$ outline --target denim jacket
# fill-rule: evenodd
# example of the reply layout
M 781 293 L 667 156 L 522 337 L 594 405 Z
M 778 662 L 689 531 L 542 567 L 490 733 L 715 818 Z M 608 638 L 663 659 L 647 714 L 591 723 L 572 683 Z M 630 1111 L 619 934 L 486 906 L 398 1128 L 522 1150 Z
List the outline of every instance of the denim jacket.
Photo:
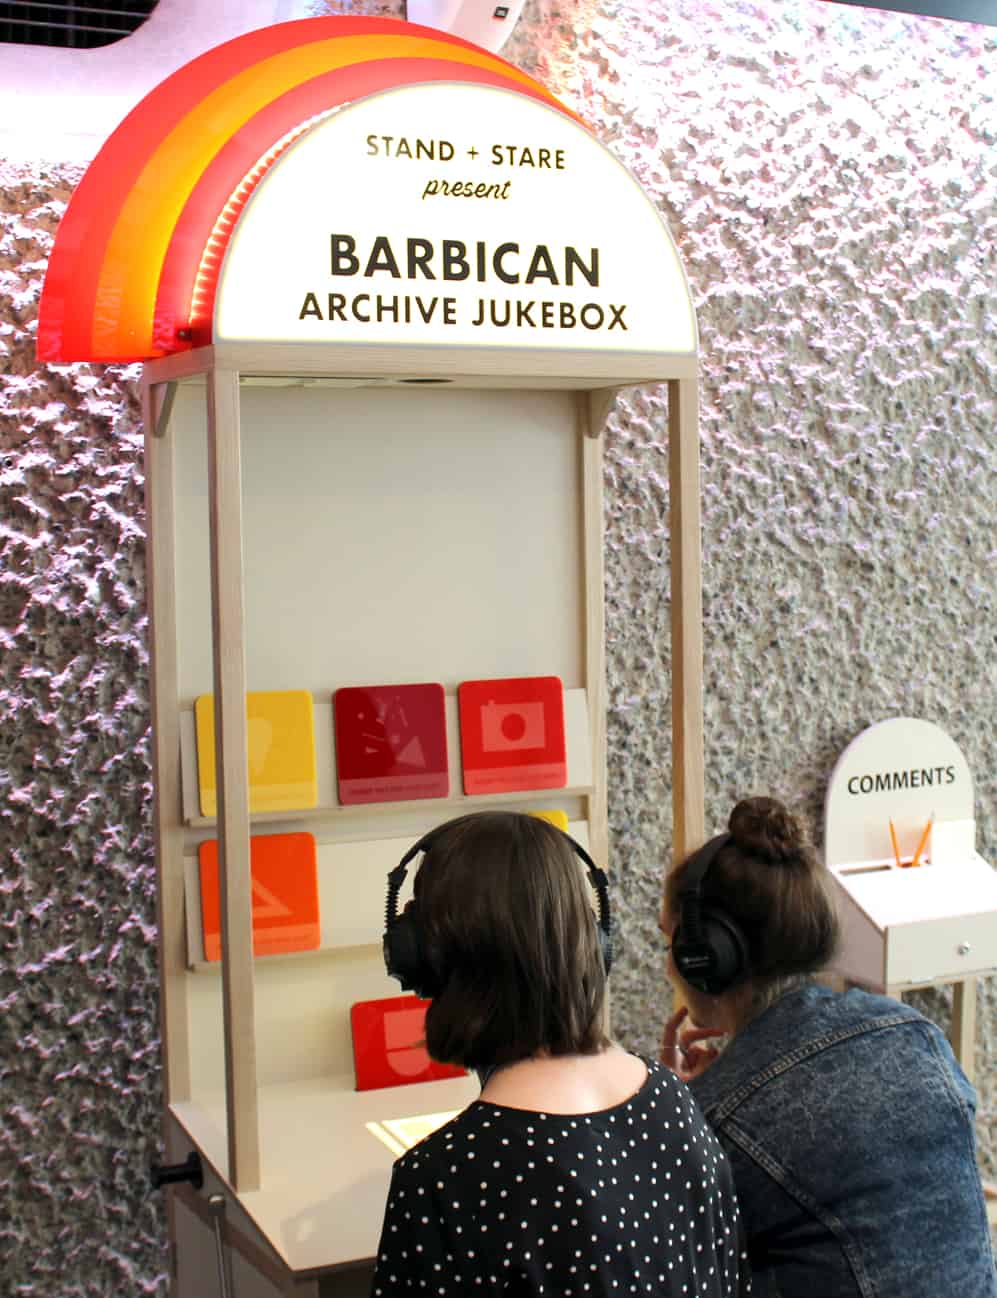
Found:
M 731 1161 L 752 1265 L 754 1298 L 996 1298 L 997 1281 L 975 1148 L 975 1095 L 939 1029 L 908 1005 L 857 990 L 841 994 L 810 984 L 791 990 L 750 1023 L 732 1041 L 716 1062 L 692 1083 L 692 1090 Z

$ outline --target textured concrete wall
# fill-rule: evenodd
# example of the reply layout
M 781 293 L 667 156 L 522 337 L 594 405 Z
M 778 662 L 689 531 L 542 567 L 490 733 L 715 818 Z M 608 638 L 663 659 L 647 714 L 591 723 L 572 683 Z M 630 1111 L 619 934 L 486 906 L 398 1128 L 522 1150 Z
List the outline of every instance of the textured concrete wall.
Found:
M 0 163 L 0 657 L 0 1194 L 0 1293 L 54 1298 L 163 1291 L 163 1207 L 145 1191 L 144 1169 L 159 1143 L 159 1063 L 145 631 L 141 429 L 129 374 L 84 366 L 35 369 L 33 327 L 48 249 L 77 174 L 3 169 Z
M 997 284 L 997 34 L 994 30 L 838 7 L 815 0 L 529 0 L 505 54 L 574 105 L 645 186 L 674 232 L 693 287 L 703 344 L 702 400 L 708 821 L 719 828 L 739 795 L 773 790 L 804 812 L 818 836 L 824 785 L 840 749 L 870 722 L 906 712 L 936 721 L 962 745 L 978 781 L 979 850 L 997 860 L 992 774 L 997 764 L 993 537 Z M 0 1187 L 10 1206 L 0 1213 L 1 1292 L 43 1298 L 164 1292 L 163 1219 L 145 1187 L 145 1166 L 157 1147 L 159 1110 L 143 572 L 142 468 L 133 372 L 85 366 L 34 368 L 31 336 L 46 254 L 77 171 L 0 166 Z M 607 439 L 607 577 L 610 713 L 610 807 L 623 951 L 614 976 L 616 1029 L 630 1046 L 653 1051 L 666 1004 L 655 919 L 670 832 L 667 425 L 662 397 L 644 392 L 620 400 Z M 978 1070 L 981 1139 L 988 1171 L 996 1172 L 997 987 L 981 988 Z M 400 1 L 315 5 L 330 11 L 403 15 Z M 939 992 L 921 1001 L 943 1023 L 947 998 Z

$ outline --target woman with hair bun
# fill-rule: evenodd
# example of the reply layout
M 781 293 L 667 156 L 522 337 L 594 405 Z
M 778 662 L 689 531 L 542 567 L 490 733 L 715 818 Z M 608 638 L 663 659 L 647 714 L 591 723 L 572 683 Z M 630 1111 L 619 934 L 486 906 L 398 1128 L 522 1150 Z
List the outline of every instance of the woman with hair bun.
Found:
M 910 1006 L 856 989 L 838 993 L 814 980 L 834 956 L 839 928 L 822 869 L 799 822 L 778 800 L 758 796 L 737 803 L 727 830 L 668 873 L 663 927 L 671 939 L 669 969 L 685 1004 L 666 1024 L 662 1058 L 690 1087 L 731 1161 L 748 1245 L 755 1295 L 788 1298 L 995 1298 L 997 1283 L 975 1147 L 975 1095 L 940 1030 Z

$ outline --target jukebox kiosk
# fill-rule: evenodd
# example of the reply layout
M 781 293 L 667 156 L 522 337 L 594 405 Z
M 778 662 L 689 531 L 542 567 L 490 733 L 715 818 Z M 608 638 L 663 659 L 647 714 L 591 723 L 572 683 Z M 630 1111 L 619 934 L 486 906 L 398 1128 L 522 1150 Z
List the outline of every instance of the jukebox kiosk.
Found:
M 668 384 L 672 558 L 675 851 L 691 850 L 703 837 L 696 323 L 686 282 L 669 233 L 633 179 L 568 110 L 515 68 L 466 43 L 388 19 L 304 19 L 253 33 L 210 52 L 166 80 L 124 122 L 86 173 L 60 229 L 43 296 L 38 349 L 41 360 L 143 361 L 156 830 L 166 1114 L 165 1134 L 175 1298 L 362 1293 L 375 1251 L 392 1162 L 401 1150 L 478 1093 L 473 1079 L 434 1072 L 420 1050 L 420 1008 L 385 977 L 381 951 L 387 873 L 419 834 L 463 811 L 502 805 L 552 816 L 606 861 L 601 429 L 619 387 Z

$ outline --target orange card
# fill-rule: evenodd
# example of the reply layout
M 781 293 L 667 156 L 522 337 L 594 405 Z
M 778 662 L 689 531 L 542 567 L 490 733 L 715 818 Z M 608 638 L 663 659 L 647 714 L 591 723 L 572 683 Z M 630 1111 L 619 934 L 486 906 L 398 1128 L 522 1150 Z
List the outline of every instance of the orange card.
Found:
M 252 885 L 252 918 L 254 955 L 258 956 L 318 949 L 320 941 L 316 848 L 314 837 L 306 832 L 252 837 L 250 842 Z M 209 840 L 200 844 L 199 851 L 203 941 L 206 960 L 217 961 L 221 955 L 218 841 Z

